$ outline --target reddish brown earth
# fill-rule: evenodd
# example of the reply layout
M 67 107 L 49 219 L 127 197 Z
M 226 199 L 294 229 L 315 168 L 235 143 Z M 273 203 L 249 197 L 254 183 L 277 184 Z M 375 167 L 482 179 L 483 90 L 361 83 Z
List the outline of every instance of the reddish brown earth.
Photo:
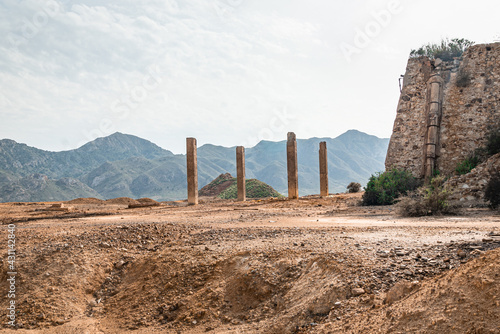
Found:
M 171 202 L 152 207 L 128 209 L 130 201 L 122 199 L 108 202 L 82 199 L 66 203 L 68 211 L 58 212 L 46 210 L 54 203 L 0 203 L 0 216 L 3 222 L 0 243 L 4 245 L 0 276 L 2 327 L 4 333 L 206 333 L 499 333 L 500 323 L 500 214 L 484 209 L 469 209 L 456 216 L 399 218 L 390 207 L 358 207 L 360 194 L 343 194 L 326 198 L 310 197 L 297 200 L 261 200 L 242 203 L 216 200 L 189 207 L 183 202 Z M 16 225 L 16 330 L 7 325 L 8 290 L 7 227 L 9 223 Z

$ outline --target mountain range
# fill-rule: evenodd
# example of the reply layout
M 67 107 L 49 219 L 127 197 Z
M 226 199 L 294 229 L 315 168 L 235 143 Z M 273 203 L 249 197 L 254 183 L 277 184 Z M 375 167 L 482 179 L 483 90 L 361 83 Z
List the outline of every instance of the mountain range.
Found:
M 58 152 L 45 151 L 6 139 L 0 140 L 0 202 L 25 201 L 52 201 L 67 200 L 79 197 L 95 197 L 105 199 L 119 197 L 130 197 L 135 198 L 148 197 L 159 201 L 183 199 L 187 197 L 186 164 L 185 155 L 175 154 L 139 137 L 120 133 L 94 140 L 74 150 Z M 384 170 L 384 163 L 389 139 L 382 139 L 354 130 L 350 130 L 335 138 L 314 138 L 297 140 L 299 167 L 299 187 L 300 195 L 319 194 L 319 164 L 318 160 L 319 142 L 327 141 L 329 172 L 330 192 L 343 192 L 351 181 L 359 182 L 364 185 L 371 174 Z M 246 149 L 246 178 L 255 178 L 268 184 L 281 193 L 287 195 L 286 141 L 275 142 L 261 141 L 256 146 Z M 226 172 L 236 175 L 235 147 L 230 148 L 207 144 L 198 148 L 198 172 L 200 188 L 207 184 L 220 174 Z

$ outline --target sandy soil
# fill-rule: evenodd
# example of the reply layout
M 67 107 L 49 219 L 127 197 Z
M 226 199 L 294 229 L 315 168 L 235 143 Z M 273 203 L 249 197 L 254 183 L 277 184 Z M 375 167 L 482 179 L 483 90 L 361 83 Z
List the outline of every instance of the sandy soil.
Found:
M 468 209 L 458 216 L 399 218 L 390 207 L 359 207 L 360 194 L 343 194 L 324 198 L 311 196 L 297 200 L 264 200 L 239 202 L 205 199 L 199 206 L 187 206 L 185 202 L 171 202 L 152 207 L 128 209 L 129 200 L 105 201 L 79 199 L 58 207 L 50 203 L 16 203 L 0 204 L 2 257 L 0 277 L 2 333 L 153 333 L 455 333 L 499 333 L 500 326 L 500 214 L 484 209 Z M 9 264 L 7 256 L 8 224 L 15 224 L 16 256 L 16 309 L 15 330 L 8 323 Z

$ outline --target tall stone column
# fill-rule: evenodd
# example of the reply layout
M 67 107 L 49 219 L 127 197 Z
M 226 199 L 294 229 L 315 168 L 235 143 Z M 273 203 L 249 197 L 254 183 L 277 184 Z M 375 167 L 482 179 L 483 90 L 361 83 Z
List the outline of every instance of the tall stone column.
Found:
M 198 205 L 198 184 L 197 161 L 197 142 L 195 138 L 187 138 L 186 141 L 187 177 L 188 195 L 188 205 Z
M 328 172 L 327 151 L 327 147 L 326 142 L 320 142 L 319 147 L 319 160 L 320 182 L 320 195 L 323 196 L 328 196 Z
M 429 80 L 428 85 L 427 116 L 427 126 L 425 139 L 424 160 L 424 173 L 425 181 L 429 182 L 433 175 L 437 165 L 437 160 L 439 156 L 440 127 L 442 108 L 442 94 L 443 79 L 438 74 L 434 74 Z
M 287 133 L 287 161 L 288 183 L 288 195 L 289 199 L 296 199 L 299 197 L 298 192 L 298 169 L 297 152 L 297 148 L 296 135 L 292 132 Z
M 237 183 L 238 197 L 238 201 L 244 201 L 246 200 L 246 196 L 245 173 L 245 150 L 243 146 L 238 146 L 236 149 L 237 171 Z

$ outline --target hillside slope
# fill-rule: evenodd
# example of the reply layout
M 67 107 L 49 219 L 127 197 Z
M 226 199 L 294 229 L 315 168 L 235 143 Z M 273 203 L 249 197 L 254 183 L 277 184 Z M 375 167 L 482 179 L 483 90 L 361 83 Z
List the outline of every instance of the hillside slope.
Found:
M 25 202 L 54 201 L 69 200 L 80 197 L 99 197 L 100 195 L 97 191 L 87 186 L 78 180 L 71 178 L 63 178 L 56 180 L 49 179 L 46 175 L 40 174 L 33 174 L 22 178 L 15 181 L 0 185 L 0 202 Z

